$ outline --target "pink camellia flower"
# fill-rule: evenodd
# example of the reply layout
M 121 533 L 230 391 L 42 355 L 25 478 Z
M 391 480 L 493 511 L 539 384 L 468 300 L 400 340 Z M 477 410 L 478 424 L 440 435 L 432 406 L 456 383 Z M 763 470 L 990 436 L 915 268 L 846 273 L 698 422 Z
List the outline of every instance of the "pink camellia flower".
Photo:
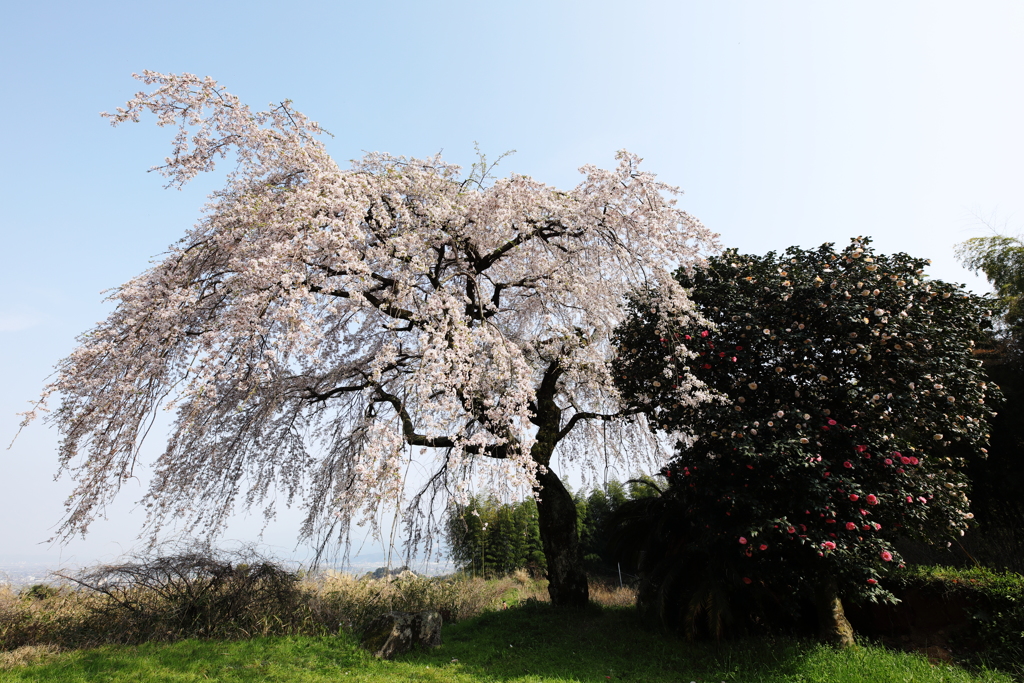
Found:
M 764 551 L 768 549 L 768 547 L 766 544 L 762 544 L 758 547 L 760 551 Z
M 858 494 L 851 494 L 850 493 L 849 500 L 856 502 L 859 498 Z
M 849 461 L 844 461 L 843 466 L 846 468 L 853 468 L 853 466 L 851 462 Z
M 896 470 L 898 474 L 902 474 L 906 471 L 902 468 L 897 468 L 897 470 Z
M 822 547 L 823 547 L 828 550 L 833 550 L 836 548 L 836 544 L 834 542 L 830 541 L 826 541 L 822 543 Z
M 869 514 L 867 510 L 863 509 L 860 509 L 859 511 L 862 516 L 865 516 Z
M 925 504 L 927 503 L 927 499 L 925 497 L 921 496 L 920 496 L 916 499 L 923 504 Z
M 874 529 L 876 531 L 881 529 L 882 527 L 879 523 L 875 522 L 873 522 L 872 525 Z
M 878 500 L 876 496 L 873 494 L 869 494 L 866 498 L 867 503 L 870 505 L 874 505 L 878 504 Z
M 910 457 L 902 456 L 900 458 L 900 462 L 905 465 L 907 465 L 911 463 Z
M 899 452 L 892 452 L 892 456 L 895 458 L 899 458 L 903 455 Z
M 892 561 L 893 557 L 890 551 L 884 550 L 880 554 L 881 559 L 887 562 Z
M 856 529 L 856 524 L 852 522 L 847 522 L 845 526 L 847 530 L 851 530 L 851 531 Z
M 743 545 L 747 544 L 747 539 L 744 537 L 739 537 L 739 542 L 742 546 Z
M 796 530 L 793 526 L 787 528 L 787 532 L 791 534 L 794 534 Z
M 827 424 L 831 426 L 835 426 L 837 424 L 836 420 L 832 419 L 829 419 Z
M 858 453 L 862 453 L 867 450 L 868 447 L 865 445 L 857 445 L 854 450 Z
M 883 462 L 887 465 L 891 465 L 893 461 L 889 458 L 886 458 Z
M 751 579 L 747 577 L 743 577 L 743 582 L 748 585 L 752 583 L 752 581 Z
M 920 461 L 917 457 L 912 456 L 908 459 L 910 460 L 910 464 L 914 465 L 918 465 Z
M 869 578 L 868 580 L 867 578 L 867 583 L 873 585 L 877 584 L 877 580 L 873 578 Z
M 701 336 L 702 338 L 706 338 L 709 334 L 710 333 L 706 330 L 701 332 Z
M 913 497 L 908 495 L 907 497 L 906 495 L 906 502 L 909 503 L 913 503 L 914 501 Z

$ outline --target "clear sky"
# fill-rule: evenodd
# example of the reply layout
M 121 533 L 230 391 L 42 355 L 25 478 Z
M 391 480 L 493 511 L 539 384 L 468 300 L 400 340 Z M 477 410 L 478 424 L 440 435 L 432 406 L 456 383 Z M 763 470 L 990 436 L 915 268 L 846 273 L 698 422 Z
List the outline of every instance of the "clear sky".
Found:
M 755 253 L 871 235 L 880 251 L 905 251 L 934 259 L 932 275 L 986 291 L 986 284 L 955 264 L 954 244 L 986 231 L 982 221 L 1013 233 L 1021 230 L 1024 201 L 1024 2 L 778 2 L 684 1 L 351 2 L 340 0 L 289 5 L 261 0 L 175 3 L 37 2 L 9 4 L 0 27 L 2 255 L 0 271 L 0 437 L 6 446 L 17 430 L 19 417 L 57 361 L 73 349 L 74 339 L 110 311 L 101 294 L 141 271 L 196 220 L 205 195 L 222 183 L 222 175 L 202 179 L 181 192 L 164 190 L 161 177 L 144 172 L 168 153 L 170 132 L 149 121 L 113 130 L 98 114 L 122 104 L 141 88 L 129 75 L 142 69 L 210 75 L 257 109 L 286 98 L 336 135 L 327 145 L 337 159 L 351 159 L 371 150 L 419 157 L 441 151 L 449 161 L 470 165 L 475 141 L 491 156 L 517 149 L 501 167 L 562 187 L 573 187 L 581 164 L 610 165 L 621 147 L 643 155 L 647 169 L 685 190 L 682 206 L 721 234 L 723 244 Z M 135 546 L 140 515 L 132 509 L 141 489 L 132 482 L 87 539 L 62 548 L 45 544 L 71 486 L 67 479 L 55 482 L 57 434 L 36 423 L 0 454 L 0 562 L 35 555 L 53 563 L 104 560 Z M 292 552 L 295 517 L 283 515 L 264 539 L 284 553 Z M 228 537 L 252 541 L 259 524 L 240 521 Z

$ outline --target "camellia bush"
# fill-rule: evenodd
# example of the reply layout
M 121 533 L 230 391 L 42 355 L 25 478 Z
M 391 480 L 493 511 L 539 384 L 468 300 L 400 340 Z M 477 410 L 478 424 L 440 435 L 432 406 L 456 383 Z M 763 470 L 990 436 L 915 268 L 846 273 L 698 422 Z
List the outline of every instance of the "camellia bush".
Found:
M 963 534 L 971 519 L 963 467 L 968 457 L 984 457 L 994 386 L 988 383 L 971 351 L 988 317 L 981 300 L 956 285 L 929 279 L 923 272 L 928 262 L 904 254 L 876 255 L 868 239 L 856 238 L 843 250 L 827 244 L 811 251 L 793 247 L 783 254 L 743 255 L 731 250 L 709 260 L 708 268 L 676 274 L 711 326 L 694 325 L 665 314 L 656 296 L 635 296 L 629 317 L 617 332 L 618 356 L 613 365 L 617 384 L 629 404 L 648 413 L 655 428 L 680 436 L 675 459 L 666 470 L 676 513 L 687 518 L 676 538 L 680 544 L 701 542 L 701 552 L 715 557 L 717 578 L 739 589 L 811 587 L 825 635 L 836 642 L 853 642 L 839 597 L 892 599 L 883 582 L 886 573 L 901 561 L 893 539 L 905 535 L 943 543 Z M 677 378 L 690 373 L 721 394 L 720 400 L 699 405 L 677 399 Z M 680 354 L 678 341 L 699 350 Z

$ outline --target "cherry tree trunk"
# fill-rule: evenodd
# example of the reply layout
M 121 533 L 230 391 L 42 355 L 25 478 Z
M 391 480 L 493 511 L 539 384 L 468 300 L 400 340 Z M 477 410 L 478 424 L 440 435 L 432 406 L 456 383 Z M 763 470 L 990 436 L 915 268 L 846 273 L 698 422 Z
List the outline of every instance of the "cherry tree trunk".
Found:
M 540 487 L 538 504 L 539 528 L 547 564 L 550 597 L 553 605 L 579 607 L 586 606 L 589 601 L 589 588 L 580 553 L 575 501 L 560 480 L 551 470 L 547 469 L 543 474 L 537 474 Z
M 846 616 L 834 579 L 827 579 L 816 585 L 814 598 L 821 638 L 826 642 L 838 648 L 844 648 L 854 645 L 853 629 Z

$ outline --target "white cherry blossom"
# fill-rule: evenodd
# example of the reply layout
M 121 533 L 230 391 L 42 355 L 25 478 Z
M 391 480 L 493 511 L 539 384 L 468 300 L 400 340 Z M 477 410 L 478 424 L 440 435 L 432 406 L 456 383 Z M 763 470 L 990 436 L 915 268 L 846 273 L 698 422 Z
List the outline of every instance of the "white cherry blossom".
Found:
M 213 195 L 201 219 L 158 263 L 113 292 L 114 313 L 81 337 L 26 422 L 56 396 L 60 406 L 48 417 L 61 431 L 60 464 L 77 481 L 60 533 L 82 533 L 135 469 L 141 444 L 160 406 L 176 409 L 177 417 L 144 501 L 152 529 L 178 517 L 214 534 L 237 506 L 261 506 L 271 515 L 275 501 L 303 505 L 307 516 L 302 533 L 309 537 L 332 524 L 373 523 L 376 508 L 401 500 L 411 457 L 426 468 L 428 485 L 407 503 L 410 512 L 437 491 L 464 495 L 476 475 L 509 487 L 532 486 L 549 506 L 561 485 L 549 468 L 555 447 L 581 458 L 591 452 L 603 419 L 622 417 L 607 365 L 610 333 L 624 315 L 619 303 L 632 288 L 658 286 L 666 313 L 694 315 L 687 295 L 668 273 L 679 265 L 694 266 L 715 243 L 715 235 L 674 203 L 679 191 L 640 169 L 638 156 L 622 151 L 612 171 L 585 165 L 579 186 L 562 191 L 520 174 L 494 180 L 483 158 L 467 175 L 438 157 L 416 159 L 373 153 L 343 169 L 325 152 L 318 126 L 285 102 L 261 112 L 252 111 L 211 79 L 146 71 L 138 78 L 151 87 L 108 116 L 115 125 L 155 114 L 159 126 L 177 126 L 170 156 L 156 169 L 178 188 L 225 157 L 236 163 L 224 188 Z M 680 395 L 704 397 L 692 376 L 676 377 Z

